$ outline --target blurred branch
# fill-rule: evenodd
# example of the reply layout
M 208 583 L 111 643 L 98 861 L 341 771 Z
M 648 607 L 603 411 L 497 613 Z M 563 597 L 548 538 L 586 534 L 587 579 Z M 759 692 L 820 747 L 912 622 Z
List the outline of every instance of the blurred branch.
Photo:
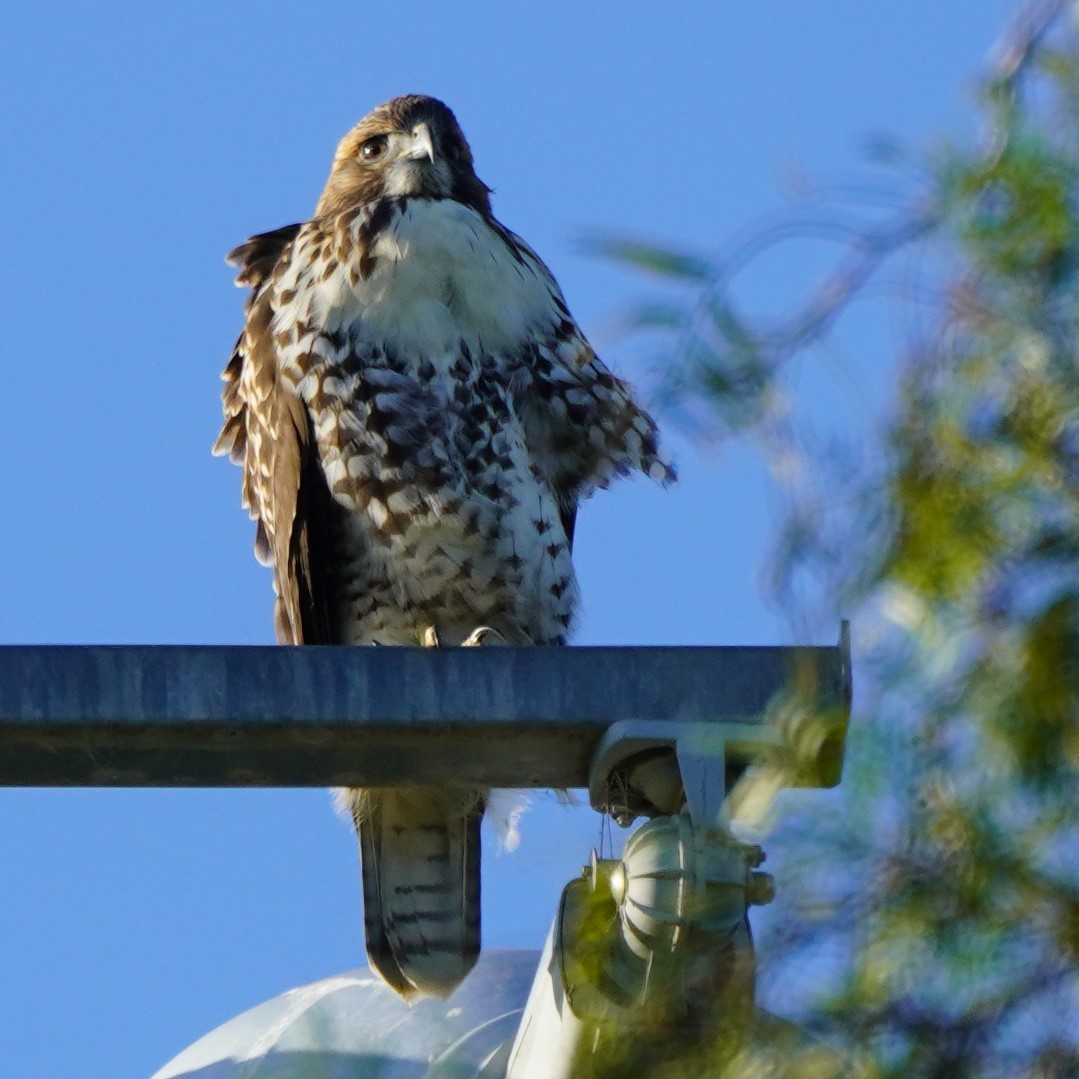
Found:
M 1020 106 L 1022 81 L 1036 60 L 1046 38 L 1069 8 L 1076 10 L 1076 0 L 1036 0 L 1022 8 L 1010 27 L 993 48 L 985 81 L 987 99 L 997 107 L 991 119 L 989 143 L 989 158 L 996 161 L 1002 155 Z
M 1037 0 L 1022 9 L 1010 28 L 994 47 L 990 60 L 988 79 L 991 86 L 1003 86 L 1015 83 L 1031 63 L 1046 36 L 1067 9 L 1076 7 L 1075 0 Z

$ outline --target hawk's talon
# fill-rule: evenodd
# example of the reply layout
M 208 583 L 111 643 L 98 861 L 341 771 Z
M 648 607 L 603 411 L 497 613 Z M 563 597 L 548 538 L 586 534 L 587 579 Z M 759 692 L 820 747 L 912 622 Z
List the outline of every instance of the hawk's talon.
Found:
M 462 647 L 477 647 L 489 644 L 491 645 L 506 644 L 505 637 L 491 626 L 478 626 L 462 643 Z
M 441 647 L 440 637 L 436 626 L 430 625 L 423 630 L 422 637 L 422 646 L 428 648 L 437 648 Z

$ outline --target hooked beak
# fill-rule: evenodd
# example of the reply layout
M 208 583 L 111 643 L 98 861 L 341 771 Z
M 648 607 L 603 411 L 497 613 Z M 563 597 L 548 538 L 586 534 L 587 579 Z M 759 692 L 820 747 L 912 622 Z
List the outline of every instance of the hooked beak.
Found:
M 433 142 L 427 123 L 419 123 L 413 129 L 411 143 L 401 156 L 411 160 L 421 160 L 425 158 L 430 162 L 434 164 L 435 156 Z

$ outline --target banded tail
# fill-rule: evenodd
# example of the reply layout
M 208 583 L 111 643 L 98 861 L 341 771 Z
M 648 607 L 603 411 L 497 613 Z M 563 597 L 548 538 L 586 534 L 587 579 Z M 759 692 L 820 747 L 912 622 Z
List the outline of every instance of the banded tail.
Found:
M 367 951 L 371 964 L 393 989 L 406 998 L 417 995 L 448 996 L 476 963 L 480 949 L 480 825 L 485 807 L 482 792 L 423 788 L 353 790 L 349 793 L 360 841 Z

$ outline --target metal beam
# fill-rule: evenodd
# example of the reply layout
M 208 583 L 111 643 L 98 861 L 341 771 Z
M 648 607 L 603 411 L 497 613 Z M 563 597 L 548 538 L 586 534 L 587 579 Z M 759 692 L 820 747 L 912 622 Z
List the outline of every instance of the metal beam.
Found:
M 600 648 L 481 648 L 473 649 L 163 646 L 0 647 L 0 786 L 384 786 L 453 781 L 495 786 L 576 787 L 586 785 L 591 757 L 606 728 L 619 719 L 694 720 L 761 726 L 783 697 L 797 691 L 802 710 L 828 717 L 822 749 L 802 780 L 806 785 L 829 786 L 838 782 L 850 699 L 849 648 L 843 640 L 838 647 Z

